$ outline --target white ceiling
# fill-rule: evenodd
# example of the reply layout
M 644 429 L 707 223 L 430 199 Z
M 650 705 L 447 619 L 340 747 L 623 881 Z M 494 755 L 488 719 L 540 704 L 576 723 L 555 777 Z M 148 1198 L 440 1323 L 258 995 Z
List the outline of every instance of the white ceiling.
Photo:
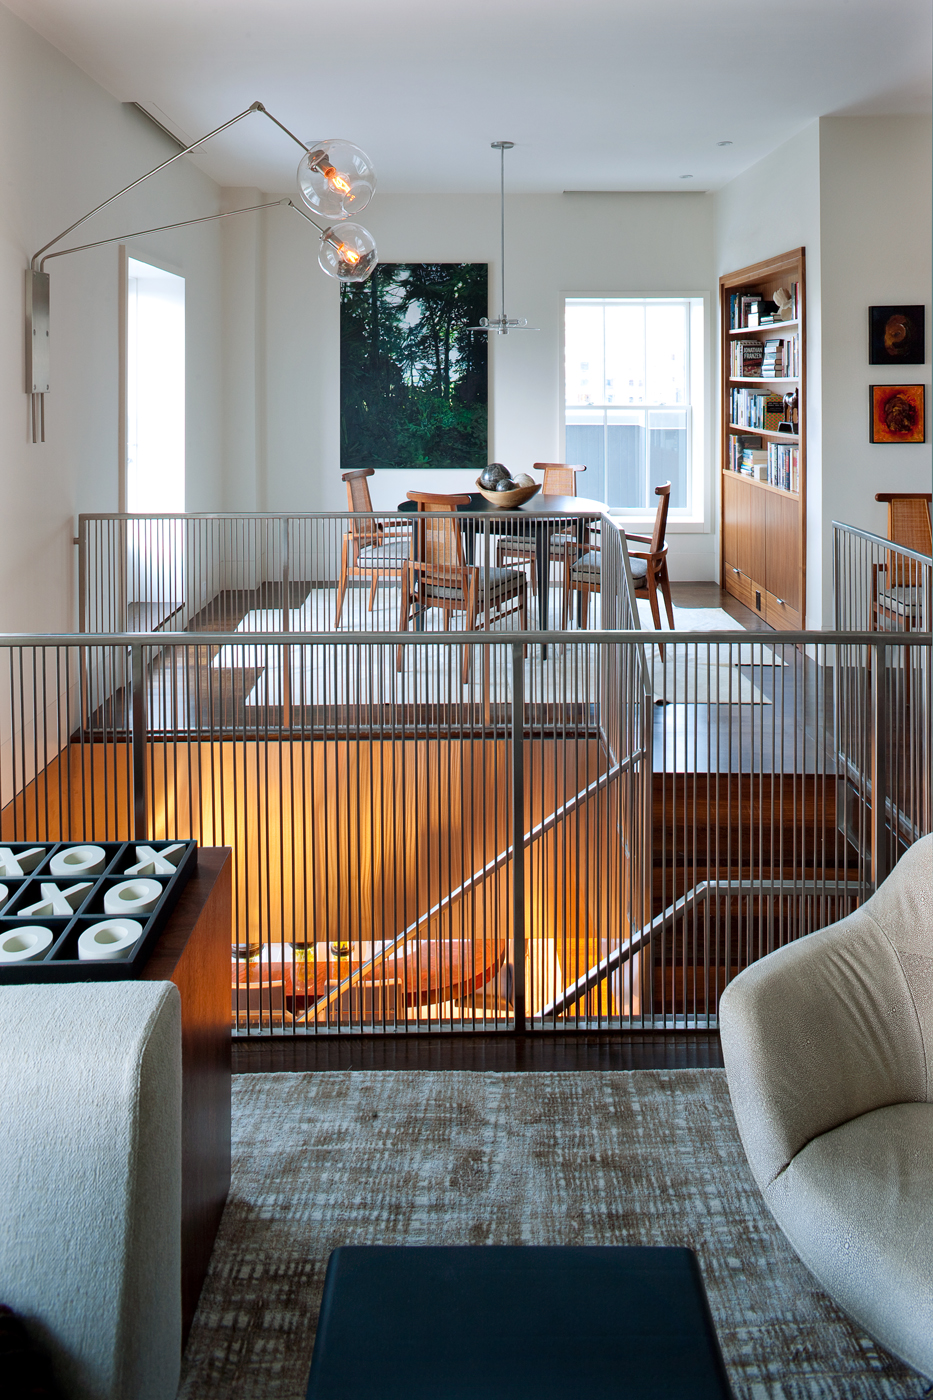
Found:
M 821 115 L 927 112 L 931 106 L 932 8 L 928 0 L 785 0 L 767 7 L 752 0 L 405 0 L 52 0 L 4 0 L 8 6 L 114 95 L 158 111 L 175 131 L 193 140 L 257 99 L 304 139 L 341 134 L 363 146 L 375 163 L 382 192 L 492 192 L 498 188 L 498 155 L 488 144 L 499 137 L 517 143 L 505 164 L 509 192 L 633 189 L 715 189 Z M 299 151 L 264 118 L 256 114 L 204 149 L 197 162 L 221 183 L 290 192 Z

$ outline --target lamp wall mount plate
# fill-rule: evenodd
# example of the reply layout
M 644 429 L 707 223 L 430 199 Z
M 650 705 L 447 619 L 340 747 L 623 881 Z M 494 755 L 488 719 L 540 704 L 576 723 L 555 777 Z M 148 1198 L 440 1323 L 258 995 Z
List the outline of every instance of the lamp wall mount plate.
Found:
M 539 328 L 529 327 L 526 318 L 509 318 L 506 313 L 505 302 L 505 215 L 504 192 L 504 152 L 514 148 L 514 142 L 503 140 L 491 142 L 491 148 L 499 150 L 500 154 L 500 316 L 493 318 L 481 317 L 477 326 L 466 328 L 474 332 L 494 333 L 498 335 L 506 335 L 515 330 L 535 330 Z
M 354 144 L 336 138 L 307 145 L 267 110 L 261 102 L 256 103 L 178 152 L 113 194 L 35 252 L 26 271 L 25 388 L 31 398 L 32 442 L 45 442 L 45 394 L 50 391 L 50 287 L 45 265 L 50 259 L 154 233 L 209 222 L 265 208 L 288 207 L 300 214 L 317 229 L 322 244 L 318 261 L 323 271 L 341 281 L 363 281 L 377 264 L 376 245 L 370 234 L 358 224 L 336 222 L 363 211 L 373 194 L 376 176 L 368 157 Z M 299 197 L 311 213 L 288 198 L 127 233 L 51 252 L 55 245 L 117 199 L 254 112 L 262 113 L 303 150 L 297 177 Z M 322 226 L 312 215 L 325 215 L 328 223 Z

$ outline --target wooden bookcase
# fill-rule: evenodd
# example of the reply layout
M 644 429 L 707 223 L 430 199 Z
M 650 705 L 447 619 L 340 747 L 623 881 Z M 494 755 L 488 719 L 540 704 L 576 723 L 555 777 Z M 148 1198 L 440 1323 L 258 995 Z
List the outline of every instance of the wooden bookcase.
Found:
M 721 361 L 721 578 L 724 589 L 763 617 L 773 628 L 790 630 L 805 627 L 806 569 L 806 326 L 805 251 L 800 248 L 720 277 Z M 754 434 L 762 439 L 762 451 L 772 444 L 798 451 L 797 490 L 743 475 L 730 467 L 732 441 L 740 434 Z M 771 428 L 741 426 L 732 421 L 733 389 L 782 396 L 796 388 L 798 397 L 797 434 L 787 434 Z M 736 342 L 786 340 L 799 336 L 796 375 L 778 378 L 735 377 L 732 349 Z M 752 328 L 731 327 L 732 297 L 756 294 L 770 301 L 779 287 L 789 291 L 793 282 L 798 286 L 796 319 Z

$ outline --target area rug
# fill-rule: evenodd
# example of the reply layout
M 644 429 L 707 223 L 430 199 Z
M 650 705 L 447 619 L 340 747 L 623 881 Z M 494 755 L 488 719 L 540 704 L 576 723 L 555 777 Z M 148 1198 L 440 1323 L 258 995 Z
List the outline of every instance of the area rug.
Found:
M 720 1070 L 539 1073 L 331 1072 L 237 1076 L 234 1081 L 234 1179 L 184 1362 L 179 1400 L 303 1400 L 326 1264 L 330 1251 L 339 1244 L 678 1244 L 697 1250 L 736 1400 L 916 1400 L 926 1383 L 875 1345 L 829 1300 L 794 1254 L 759 1199 L 734 1126 L 724 1072 Z

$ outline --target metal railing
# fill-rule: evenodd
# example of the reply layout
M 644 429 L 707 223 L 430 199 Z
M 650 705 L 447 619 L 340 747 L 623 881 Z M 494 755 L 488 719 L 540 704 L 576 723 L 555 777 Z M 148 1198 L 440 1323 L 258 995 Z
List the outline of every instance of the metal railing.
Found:
M 841 784 L 840 822 L 855 845 L 872 850 L 873 869 L 881 879 L 907 846 L 931 828 L 931 702 L 929 652 L 924 646 L 892 645 L 886 650 L 886 665 L 878 666 L 876 648 L 851 642 L 841 646 L 836 657 L 838 761 Z M 833 521 L 834 619 L 837 630 L 848 633 L 864 629 L 873 633 L 929 636 L 933 623 L 933 559 L 855 527 Z M 875 741 L 878 735 L 887 736 L 884 746 Z
M 877 564 L 891 569 L 888 543 L 837 527 L 836 580 L 842 625 L 833 633 L 640 632 L 622 537 L 606 518 L 551 517 L 544 526 L 460 517 L 469 577 L 452 564 L 446 582 L 456 593 L 498 568 L 523 575 L 508 586 L 547 630 L 492 617 L 492 594 L 461 617 L 437 617 L 446 578 L 435 576 L 404 617 L 401 571 L 373 576 L 362 552 L 401 534 L 404 561 L 435 517 L 373 516 L 181 518 L 81 517 L 82 621 L 126 630 L 76 636 L 0 638 L 0 840 L 186 838 L 233 848 L 235 888 L 230 1008 L 237 1034 L 280 1036 L 579 1029 L 677 1030 L 714 1028 L 721 989 L 754 959 L 851 911 L 877 885 L 904 846 L 931 828 L 930 636 L 921 598 L 918 631 L 864 625 Z M 568 569 L 587 553 L 594 597 L 569 595 L 578 626 L 558 629 Z M 583 598 L 598 628 L 579 629 Z
M 390 633 L 353 638 L 317 633 L 254 633 L 241 657 L 242 634 L 0 638 L 0 705 L 5 739 L 0 766 L 0 836 L 3 840 L 187 838 L 234 848 L 237 957 L 230 964 L 233 1023 L 240 1034 L 315 1035 L 327 1033 L 715 1027 L 719 992 L 739 970 L 767 952 L 850 911 L 870 892 L 903 835 L 893 806 L 872 804 L 873 793 L 892 791 L 892 763 L 906 746 L 911 769 L 925 772 L 929 736 L 900 721 L 930 688 L 930 639 L 920 634 L 848 634 L 650 633 L 626 632 Z M 870 655 L 876 708 L 851 731 L 851 710 L 837 705 L 838 655 L 847 647 Z M 864 743 L 872 782 L 852 823 L 852 778 L 837 763 Z M 931 828 L 928 784 L 915 811 L 916 835 Z M 911 698 L 902 704 L 903 648 L 910 653 Z M 291 674 L 291 705 L 282 705 L 284 675 Z M 464 645 L 472 663 L 466 687 L 461 674 Z
M 399 577 L 403 560 L 410 557 L 416 526 L 450 519 L 444 513 L 399 511 L 298 514 L 202 514 L 180 515 L 83 514 L 78 517 L 78 628 L 81 633 L 244 631 L 386 632 L 399 626 Z M 597 546 L 602 532 L 618 538 L 618 528 L 603 514 L 535 515 L 505 511 L 457 511 L 465 563 L 485 569 L 510 568 L 528 572 L 530 614 L 537 626 L 561 626 L 566 562 Z M 617 602 L 622 565 L 610 542 L 597 593 L 605 606 L 597 615 L 606 628 L 626 624 Z M 429 615 L 418 626 L 438 627 L 438 619 Z M 580 594 L 571 598 L 573 612 L 580 613 Z M 547 588 L 537 584 L 550 571 Z

